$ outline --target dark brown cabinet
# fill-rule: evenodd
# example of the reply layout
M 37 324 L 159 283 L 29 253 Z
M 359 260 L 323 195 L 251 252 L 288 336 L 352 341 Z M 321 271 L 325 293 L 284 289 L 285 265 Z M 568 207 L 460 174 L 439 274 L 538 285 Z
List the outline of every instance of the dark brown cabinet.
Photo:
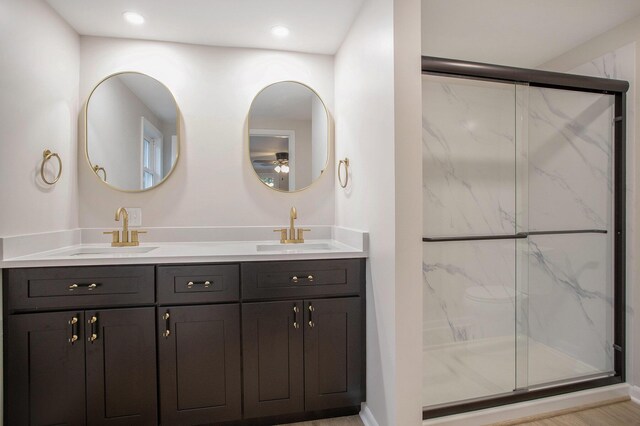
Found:
M 245 417 L 250 418 L 272 416 L 289 413 L 296 413 L 304 411 L 303 341 L 303 317 L 301 301 L 279 301 L 275 302 L 249 303 L 242 305 L 244 384 L 244 405 Z
M 4 334 L 4 424 L 15 426 L 65 425 L 132 426 L 140 425 L 167 426 L 280 424 L 357 413 L 365 396 L 364 259 L 318 260 L 208 264 L 51 267 L 6 269 L 2 271 Z
M 199 425 L 241 419 L 241 362 L 240 339 L 240 308 L 238 303 L 226 305 L 215 305 L 171 307 L 158 308 L 158 341 L 161 419 L 163 425 Z
M 135 308 L 131 309 L 117 309 L 85 312 L 86 337 L 87 405 L 88 425 L 122 426 L 139 425 L 157 425 L 157 401 L 156 364 L 154 308 Z
M 85 389 L 85 359 L 84 334 L 81 328 L 84 323 L 84 312 L 58 312 L 55 313 L 32 314 L 10 317 L 7 322 L 7 340 L 9 344 L 5 356 L 5 364 L 10 367 L 5 370 L 6 389 L 5 398 L 5 425 L 58 425 L 81 426 L 86 424 L 85 413 L 86 398 Z M 70 341 L 75 334 L 79 340 Z
M 314 411 L 358 405 L 362 400 L 363 354 L 361 320 L 361 299 L 358 297 L 348 298 L 322 299 L 305 301 L 305 324 L 304 341 L 305 363 L 305 410 Z
M 8 323 L 10 349 L 7 354 L 9 368 L 7 372 L 7 425 L 48 425 L 57 424 L 80 425 L 157 425 L 155 331 L 153 308 L 138 308 L 93 311 L 43 313 L 9 316 Z
M 359 296 L 342 298 L 251 303 L 243 304 L 243 346 L 245 418 L 262 417 L 311 411 L 317 411 L 356 406 L 362 401 L 362 355 L 361 300 Z

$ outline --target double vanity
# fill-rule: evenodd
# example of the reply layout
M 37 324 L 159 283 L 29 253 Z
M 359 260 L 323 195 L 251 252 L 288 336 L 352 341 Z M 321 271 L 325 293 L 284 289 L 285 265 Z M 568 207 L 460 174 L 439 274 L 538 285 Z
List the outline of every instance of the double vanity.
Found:
M 132 425 L 274 424 L 357 413 L 365 396 L 365 252 L 331 239 L 295 244 L 250 241 L 195 243 L 144 243 L 135 247 L 111 247 L 106 244 L 86 244 L 3 261 L 5 413 L 5 424 Z
M 17 250 L 9 250 L 0 238 L 0 266 L 2 273 L 4 336 L 4 420 L 7 425 L 132 425 L 275 424 L 358 413 L 365 398 L 365 279 L 366 234 L 330 226 L 296 228 L 297 210 L 291 208 L 289 227 L 207 228 L 154 228 L 141 230 L 141 213 L 119 208 L 114 216 L 123 231 L 92 228 L 68 231 L 74 243 L 49 244 L 47 235 L 15 237 Z M 135 193 L 153 190 L 169 178 L 178 162 L 184 135 L 184 118 L 170 89 L 154 78 L 137 72 L 117 72 L 98 82 L 86 101 L 84 111 L 84 152 L 91 175 L 112 191 Z M 330 170 L 331 120 L 325 104 L 313 89 L 300 82 L 284 81 L 269 84 L 255 95 L 245 122 L 246 157 L 240 164 L 250 166 L 257 179 L 248 183 L 273 194 L 297 192 L 310 187 Z M 36 246 L 41 253 L 24 252 Z

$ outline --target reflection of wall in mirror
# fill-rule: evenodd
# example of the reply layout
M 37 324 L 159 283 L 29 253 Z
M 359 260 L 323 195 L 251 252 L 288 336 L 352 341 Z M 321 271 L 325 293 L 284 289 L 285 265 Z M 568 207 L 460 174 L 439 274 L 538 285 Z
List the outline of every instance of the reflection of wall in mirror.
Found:
M 328 130 L 327 115 L 323 102 L 315 95 L 312 99 L 312 147 L 311 158 L 312 162 L 311 173 L 311 180 L 313 181 L 319 177 L 326 166 L 328 151 Z
M 162 168 L 163 176 L 164 178 L 172 168 L 177 152 L 174 145 L 175 145 L 174 140 L 178 141 L 177 140 L 176 131 L 176 126 L 174 123 L 170 123 L 163 121 L 160 129 L 164 136 L 163 141 L 163 164 Z
M 165 124 L 117 77 L 112 77 L 100 84 L 91 97 L 89 104 L 88 137 L 88 150 L 89 158 L 92 164 L 98 164 L 106 169 L 108 174 L 108 183 L 116 187 L 129 190 L 140 189 L 140 178 L 142 161 L 141 156 L 141 117 L 144 117 L 165 134 L 166 129 L 176 127 L 171 124 Z M 170 150 L 171 137 L 164 137 L 166 154 L 166 145 Z M 169 135 L 176 132 L 170 130 Z M 170 158 L 171 154 L 164 157 Z
M 290 171 L 295 180 L 295 187 L 289 190 L 300 189 L 310 185 L 312 181 L 312 170 L 311 157 L 312 153 L 311 144 L 311 122 L 307 120 L 288 120 L 271 118 L 251 117 L 251 128 L 256 129 L 283 130 L 293 130 L 295 133 L 295 144 L 294 153 L 289 163 L 296 169 Z

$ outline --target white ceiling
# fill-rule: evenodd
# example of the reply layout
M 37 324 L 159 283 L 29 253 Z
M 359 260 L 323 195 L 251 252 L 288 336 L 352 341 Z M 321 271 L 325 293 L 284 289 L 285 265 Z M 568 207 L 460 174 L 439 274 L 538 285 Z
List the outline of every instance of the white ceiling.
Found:
M 426 55 L 524 67 L 536 67 L 635 16 L 640 14 L 640 0 L 422 0 L 422 54 Z
M 99 1 L 77 0 L 46 0 L 80 35 L 86 35 L 168 41 L 207 45 L 261 48 L 325 54 L 334 54 L 344 39 L 364 0 L 146 0 L 105 0 Z M 143 25 L 135 26 L 124 21 L 122 15 L 123 11 L 134 11 L 143 15 L 146 21 Z M 275 25 L 284 25 L 290 29 L 290 35 L 282 40 L 273 36 L 270 31 Z

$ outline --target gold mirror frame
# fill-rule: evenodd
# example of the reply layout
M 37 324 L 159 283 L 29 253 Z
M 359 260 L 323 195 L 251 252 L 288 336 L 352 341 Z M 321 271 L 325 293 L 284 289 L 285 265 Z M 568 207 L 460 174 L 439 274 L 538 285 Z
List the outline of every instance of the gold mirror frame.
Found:
M 93 174 L 97 177 L 99 181 L 114 190 L 127 193 L 138 193 L 150 191 L 162 185 L 173 173 L 178 163 L 180 156 L 182 139 L 181 134 L 181 124 L 182 118 L 179 106 L 173 93 L 164 83 L 159 80 L 144 73 L 136 71 L 120 71 L 111 74 L 102 79 L 93 87 L 88 96 L 84 108 L 84 133 L 85 141 L 84 145 L 85 151 L 85 157 Z M 178 140 L 176 158 L 172 167 L 162 180 L 152 187 L 144 189 L 123 189 L 110 184 L 101 178 L 98 174 L 98 170 L 105 170 L 102 167 L 92 164 L 88 152 L 88 114 L 90 101 L 93 94 L 102 83 L 111 78 L 123 74 L 138 74 L 153 79 L 167 90 L 174 102 L 176 109 L 176 135 Z
M 313 88 L 306 84 L 295 80 L 283 80 L 268 84 L 258 91 L 251 102 L 247 118 L 247 129 L 246 133 L 247 157 L 250 167 L 259 182 L 268 189 L 282 193 L 289 194 L 300 192 L 308 189 L 321 180 L 326 173 L 331 155 L 331 148 L 333 140 L 331 129 L 331 117 L 328 109 L 323 99 Z M 251 132 L 250 119 L 251 111 L 256 100 L 261 93 L 270 87 L 281 83 L 295 83 L 305 87 L 317 96 L 323 106 L 327 120 L 327 158 L 322 173 L 314 180 L 310 184 L 303 188 L 287 191 L 271 187 L 261 180 L 251 161 L 250 132 Z

